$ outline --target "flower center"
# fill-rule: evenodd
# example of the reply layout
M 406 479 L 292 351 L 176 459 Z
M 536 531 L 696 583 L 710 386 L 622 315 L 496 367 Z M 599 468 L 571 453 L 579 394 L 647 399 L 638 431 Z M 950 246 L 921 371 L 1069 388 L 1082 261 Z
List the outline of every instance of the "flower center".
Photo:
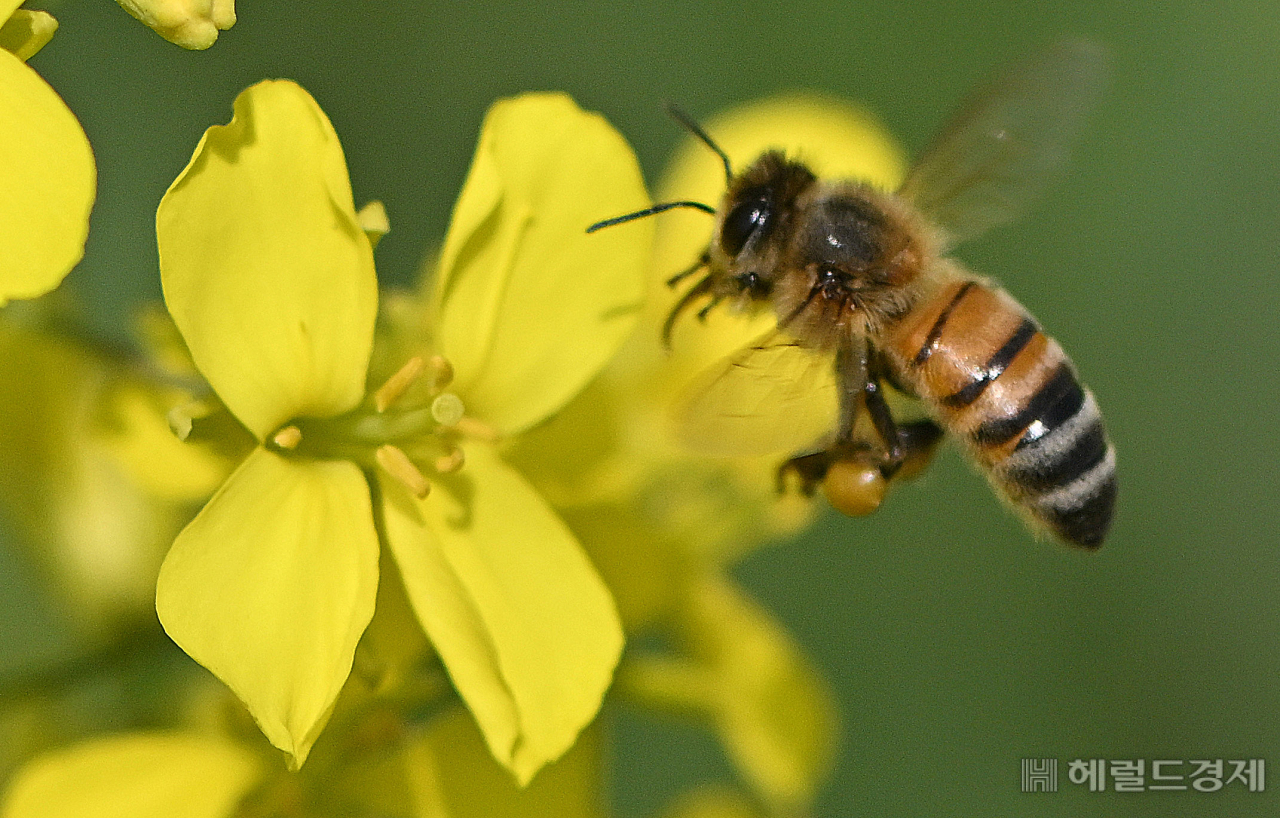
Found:
M 426 360 L 419 355 L 411 358 L 356 408 L 340 416 L 325 418 L 296 418 L 269 437 L 267 447 L 283 454 L 312 458 L 349 460 L 366 469 L 380 468 L 422 498 L 429 493 L 433 476 L 457 472 L 466 461 L 460 443 L 463 438 L 494 439 L 498 435 L 481 421 L 467 416 L 460 396 L 445 390 L 452 381 L 453 369 L 447 360 L 438 355 Z

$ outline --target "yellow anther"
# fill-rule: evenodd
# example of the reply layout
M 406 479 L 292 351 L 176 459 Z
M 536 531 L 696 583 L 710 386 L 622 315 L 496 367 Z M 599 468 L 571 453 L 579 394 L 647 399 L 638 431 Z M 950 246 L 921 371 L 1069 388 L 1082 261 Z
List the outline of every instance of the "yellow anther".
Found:
M 421 376 L 426 366 L 421 356 L 415 356 L 410 359 L 380 387 L 374 392 L 374 404 L 377 412 L 382 413 L 392 404 L 403 395 L 406 390 Z
M 433 465 L 435 469 L 438 473 L 452 473 L 461 469 L 465 462 L 465 456 L 462 449 L 455 447 L 449 453 L 436 458 Z
M 500 437 L 500 433 L 495 429 L 482 421 L 465 415 L 452 426 L 465 437 L 486 442 L 496 442 Z
M 453 367 L 444 356 L 436 354 L 429 360 L 428 365 L 431 371 L 431 385 L 433 390 L 442 390 L 452 382 L 454 375 Z
M 290 425 L 279 430 L 272 438 L 272 442 L 281 449 L 288 450 L 293 450 L 302 441 L 302 431 L 296 426 Z
M 402 450 L 393 445 L 387 444 L 378 448 L 375 453 L 376 462 L 391 476 L 400 482 L 412 492 L 419 500 L 425 498 L 430 493 L 430 484 L 417 467 Z
M 192 432 L 195 421 L 208 417 L 212 413 L 214 408 L 207 400 L 194 400 L 170 409 L 167 414 L 167 421 L 171 431 L 179 440 L 186 441 Z
M 193 418 L 187 406 L 178 406 L 169 410 L 167 414 L 167 422 L 172 433 L 181 441 L 186 441 L 193 429 Z
M 374 200 L 367 203 L 357 214 L 357 218 L 371 245 L 376 248 L 380 239 L 390 231 L 389 221 L 383 202 Z

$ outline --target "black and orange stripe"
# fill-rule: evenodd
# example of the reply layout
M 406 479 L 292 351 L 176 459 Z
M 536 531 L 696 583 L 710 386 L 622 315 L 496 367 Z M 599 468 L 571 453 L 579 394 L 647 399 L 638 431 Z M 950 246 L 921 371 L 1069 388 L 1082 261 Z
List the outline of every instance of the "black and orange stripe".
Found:
M 974 280 L 956 280 L 918 308 L 894 332 L 885 350 L 902 381 L 932 407 L 942 425 L 968 442 L 970 450 L 1009 499 L 1067 543 L 1092 548 L 1099 546 L 1108 532 L 1117 490 L 1114 450 L 1107 437 L 1095 399 L 1078 380 L 1070 360 L 1054 340 L 1043 333 L 1024 309 L 1002 290 Z

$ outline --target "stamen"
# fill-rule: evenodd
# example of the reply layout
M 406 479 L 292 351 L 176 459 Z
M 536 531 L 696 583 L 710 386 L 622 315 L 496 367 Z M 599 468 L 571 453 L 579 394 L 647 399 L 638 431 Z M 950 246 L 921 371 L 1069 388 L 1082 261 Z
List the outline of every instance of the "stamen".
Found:
M 465 456 L 462 449 L 455 447 L 448 454 L 437 457 L 433 464 L 435 469 L 439 473 L 452 473 L 461 469 L 465 462 Z
M 436 422 L 444 426 L 453 426 L 459 423 L 465 413 L 465 407 L 461 399 L 455 394 L 446 392 L 439 395 L 434 399 L 431 405 L 431 415 Z
M 452 382 L 454 375 L 453 367 L 445 357 L 437 354 L 429 360 L 428 365 L 431 370 L 431 384 L 433 391 L 442 390 Z
M 430 484 L 417 467 L 402 450 L 393 445 L 387 444 L 378 448 L 375 453 L 375 458 L 378 464 L 390 475 L 401 483 L 420 499 L 427 497 L 431 488 Z
M 357 214 L 357 218 L 363 231 L 369 239 L 371 245 L 376 248 L 380 239 L 390 231 L 389 221 L 383 202 L 374 200 L 367 203 Z
M 415 356 L 410 359 L 380 387 L 374 392 L 374 404 L 377 412 L 382 413 L 404 393 L 422 374 L 427 366 L 421 356 Z
M 272 442 L 281 449 L 286 450 L 292 450 L 296 448 L 303 438 L 301 430 L 297 426 L 291 425 L 278 430 L 272 438 Z
M 500 433 L 492 427 L 482 421 L 465 415 L 453 425 L 455 429 L 466 437 L 487 442 L 496 442 L 500 437 Z
M 171 432 L 181 441 L 185 442 L 192 431 L 193 425 L 193 416 L 188 405 L 174 407 L 169 410 L 166 417 Z
M 192 432 L 196 421 L 209 417 L 215 409 L 207 400 L 194 400 L 172 408 L 167 412 L 166 419 L 172 433 L 181 441 L 187 441 Z

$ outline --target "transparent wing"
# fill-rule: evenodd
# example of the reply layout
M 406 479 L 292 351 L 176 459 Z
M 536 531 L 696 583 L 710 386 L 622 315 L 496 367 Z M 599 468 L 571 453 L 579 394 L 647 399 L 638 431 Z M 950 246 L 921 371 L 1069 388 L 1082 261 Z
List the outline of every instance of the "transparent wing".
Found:
M 953 241 L 964 241 L 1019 215 L 1062 163 L 1101 91 L 1106 73 L 1106 53 L 1100 45 L 1083 41 L 1067 41 L 1018 66 L 972 96 L 951 119 L 908 176 L 898 192 L 946 230 Z
M 717 363 L 695 378 L 676 402 L 673 414 L 677 438 L 686 446 L 701 453 L 718 456 L 756 456 L 795 452 L 829 436 L 836 425 L 838 400 L 832 355 L 818 353 L 773 330 Z

